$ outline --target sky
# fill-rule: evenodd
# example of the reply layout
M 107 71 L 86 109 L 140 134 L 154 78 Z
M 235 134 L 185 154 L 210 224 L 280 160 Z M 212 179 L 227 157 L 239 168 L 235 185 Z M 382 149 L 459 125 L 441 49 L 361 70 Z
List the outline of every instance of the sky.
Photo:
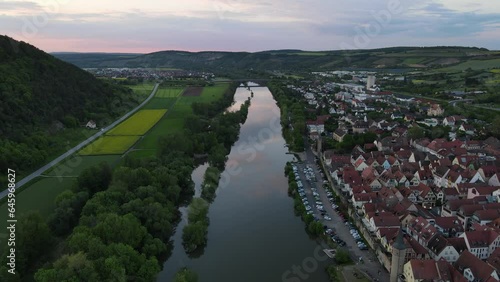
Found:
M 396 46 L 477 46 L 500 51 L 500 1 L 496 0 L 253 0 L 143 0 L 139 1 L 121 0 L 0 0 L 0 33 L 31 44 L 47 52 L 100 52 L 145 53 L 166 50 L 205 51 L 257 51 L 283 49 L 297 49 L 315 51 L 324 50 L 367 49 Z

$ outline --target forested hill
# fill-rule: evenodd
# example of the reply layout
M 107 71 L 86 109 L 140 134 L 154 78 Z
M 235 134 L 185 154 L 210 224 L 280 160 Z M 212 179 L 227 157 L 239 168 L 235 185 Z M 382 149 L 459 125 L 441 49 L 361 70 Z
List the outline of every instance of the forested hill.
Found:
M 162 51 L 144 55 L 140 54 L 68 53 L 53 54 L 55 56 L 83 68 L 102 67 L 119 67 L 176 68 L 194 70 L 204 70 L 218 73 L 223 72 L 231 73 L 250 69 L 258 71 L 274 70 L 289 71 L 317 71 L 344 68 L 370 68 L 385 69 L 396 68 L 421 69 L 455 65 L 467 62 L 479 63 L 489 61 L 489 65 L 500 61 L 500 52 L 492 51 L 483 48 L 465 47 L 397 47 L 367 50 L 345 50 L 312 52 L 297 50 L 274 50 L 254 53 L 246 52 L 210 52 Z
M 26 43 L 16 41 L 6 36 L 0 36 L 0 169 L 6 172 L 6 166 L 15 169 L 28 170 L 37 166 L 46 161 L 50 154 L 56 152 L 54 147 L 63 147 L 54 140 L 54 136 L 65 129 L 76 128 L 91 119 L 95 120 L 99 124 L 106 123 L 114 119 L 138 102 L 133 96 L 131 91 L 96 79 L 90 74 L 71 64 L 62 61 Z

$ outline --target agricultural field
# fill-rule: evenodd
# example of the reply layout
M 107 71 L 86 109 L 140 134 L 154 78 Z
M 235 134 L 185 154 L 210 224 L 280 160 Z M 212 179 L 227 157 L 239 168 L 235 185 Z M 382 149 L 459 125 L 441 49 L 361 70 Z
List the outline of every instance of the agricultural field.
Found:
M 139 141 L 135 148 L 142 149 L 155 149 L 157 146 L 158 138 L 165 135 L 181 132 L 184 126 L 184 118 L 174 118 L 169 116 L 169 117 L 163 119 L 159 121 L 153 129 Z M 175 111 L 170 111 L 169 115 L 173 113 Z
M 119 157 L 118 155 L 103 155 L 89 156 L 73 155 L 68 158 L 52 169 L 43 174 L 49 176 L 63 176 L 61 177 L 77 176 L 84 170 L 92 166 L 97 165 L 102 162 L 108 162 L 111 166 L 118 161 Z
M 134 150 L 127 153 L 127 156 L 136 159 L 141 158 L 145 158 L 152 157 L 156 156 L 156 150 L 150 150 L 146 149 L 142 150 L 140 149 L 138 150 Z
M 184 90 L 184 88 L 163 88 L 163 87 L 158 89 L 155 95 L 156 98 L 175 98 L 182 94 Z
M 473 70 L 489 69 L 496 68 L 500 68 L 500 59 L 493 59 L 489 60 L 470 60 L 466 62 L 457 65 L 444 68 L 437 70 L 444 72 L 463 71 L 469 68 Z
M 144 82 L 146 83 L 142 83 L 135 85 L 130 85 L 126 86 L 135 91 L 133 92 L 141 96 L 146 96 L 150 95 L 152 90 L 153 90 L 156 83 L 154 82 Z
M 218 83 L 213 86 L 204 87 L 199 96 L 183 96 L 179 97 L 175 105 L 138 143 L 134 148 L 143 149 L 156 149 L 157 147 L 158 138 L 165 135 L 182 131 L 184 124 L 184 118 L 192 113 L 191 103 L 196 102 L 210 102 L 215 101 L 221 98 L 226 90 L 228 89 L 230 84 L 226 83 Z
M 105 136 L 98 139 L 86 147 L 81 150 L 78 154 L 83 156 L 88 155 L 117 155 L 122 154 L 135 144 L 140 138 L 140 136 Z
M 23 190 L 16 194 L 16 216 L 18 217 L 28 211 L 33 211 L 38 210 L 43 217 L 47 217 L 51 214 L 55 207 L 55 199 L 61 192 L 71 188 L 71 187 L 75 182 L 76 178 L 60 178 L 54 177 L 46 178 L 40 177 L 38 181 L 33 184 L 27 189 Z M 7 202 L 0 205 L 0 210 L 3 210 L 0 214 L 0 238 L 3 238 L 5 235 L 7 215 Z
M 152 109 L 148 110 L 141 110 L 136 113 L 114 128 L 107 133 L 107 135 L 115 135 L 113 136 L 122 135 L 143 135 L 159 121 L 166 112 L 168 110 L 158 109 Z
M 145 109 L 168 109 L 176 102 L 177 98 L 160 98 L 154 97 L 142 108 Z

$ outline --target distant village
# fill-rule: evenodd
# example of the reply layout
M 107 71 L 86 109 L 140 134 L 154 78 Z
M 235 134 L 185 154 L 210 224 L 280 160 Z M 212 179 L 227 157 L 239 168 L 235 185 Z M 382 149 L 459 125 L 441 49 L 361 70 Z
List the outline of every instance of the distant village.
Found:
M 214 74 L 206 72 L 190 71 L 186 70 L 168 69 L 142 68 L 89 68 L 84 69 L 97 77 L 102 77 L 118 79 L 138 79 L 151 80 L 164 79 L 185 78 L 189 78 L 210 79 L 214 77 Z
M 319 77 L 352 76 L 351 82 L 315 84 L 287 85 L 289 89 L 299 92 L 307 102 L 309 110 L 326 109 L 327 113 L 306 122 L 309 137 L 316 148 L 328 170 L 329 178 L 341 194 L 358 226 L 381 262 L 390 271 L 396 269 L 400 275 L 400 281 L 500 281 L 500 140 L 485 134 L 485 123 L 479 120 L 471 120 L 459 115 L 448 115 L 441 105 L 429 100 L 408 97 L 385 91 L 377 83 L 376 74 L 367 72 L 352 72 L 338 71 L 313 73 Z M 323 148 L 325 139 L 332 139 L 340 143 L 349 135 L 365 134 L 369 132 L 376 134 L 377 138 L 374 142 L 358 145 L 349 153 L 340 153 L 336 150 Z M 415 129 L 431 130 L 437 126 L 447 128 L 446 136 L 435 138 L 414 135 Z M 335 132 L 328 131 L 325 124 L 335 118 Z M 404 76 L 396 76 L 382 79 L 405 80 Z M 397 240 L 400 228 L 404 234 L 402 242 Z M 396 251 L 405 259 L 394 261 Z

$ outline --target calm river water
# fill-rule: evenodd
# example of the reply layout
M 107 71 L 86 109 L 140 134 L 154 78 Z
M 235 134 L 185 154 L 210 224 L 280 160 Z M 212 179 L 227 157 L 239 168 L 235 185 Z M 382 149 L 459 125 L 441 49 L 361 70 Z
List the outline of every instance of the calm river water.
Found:
M 284 167 L 287 161 L 293 160 L 293 156 L 287 153 L 279 122 L 279 109 L 268 88 L 264 87 L 250 88 L 254 93 L 246 122 L 241 128 L 240 137 L 231 150 L 226 167 L 221 179 L 216 197 L 209 210 L 210 225 L 208 229 L 208 243 L 203 253 L 197 258 L 191 258 L 186 255 L 182 245 L 182 232 L 185 222 L 179 224 L 176 234 L 172 237 L 174 244 L 172 255 L 165 263 L 163 271 L 159 275 L 157 281 L 172 281 L 175 273 L 180 268 L 186 266 L 198 273 L 200 282 L 272 282 L 277 281 L 292 282 L 307 281 L 324 282 L 329 281 L 323 267 L 327 265 L 318 242 L 311 240 L 304 229 L 305 225 L 300 218 L 294 215 L 293 200 L 287 194 L 287 180 L 284 176 Z M 237 107 L 251 96 L 248 88 L 238 88 L 235 97 Z M 206 164 L 195 170 L 192 176 L 198 190 L 203 178 L 203 174 L 206 169 Z M 181 213 L 186 211 L 181 207 Z

